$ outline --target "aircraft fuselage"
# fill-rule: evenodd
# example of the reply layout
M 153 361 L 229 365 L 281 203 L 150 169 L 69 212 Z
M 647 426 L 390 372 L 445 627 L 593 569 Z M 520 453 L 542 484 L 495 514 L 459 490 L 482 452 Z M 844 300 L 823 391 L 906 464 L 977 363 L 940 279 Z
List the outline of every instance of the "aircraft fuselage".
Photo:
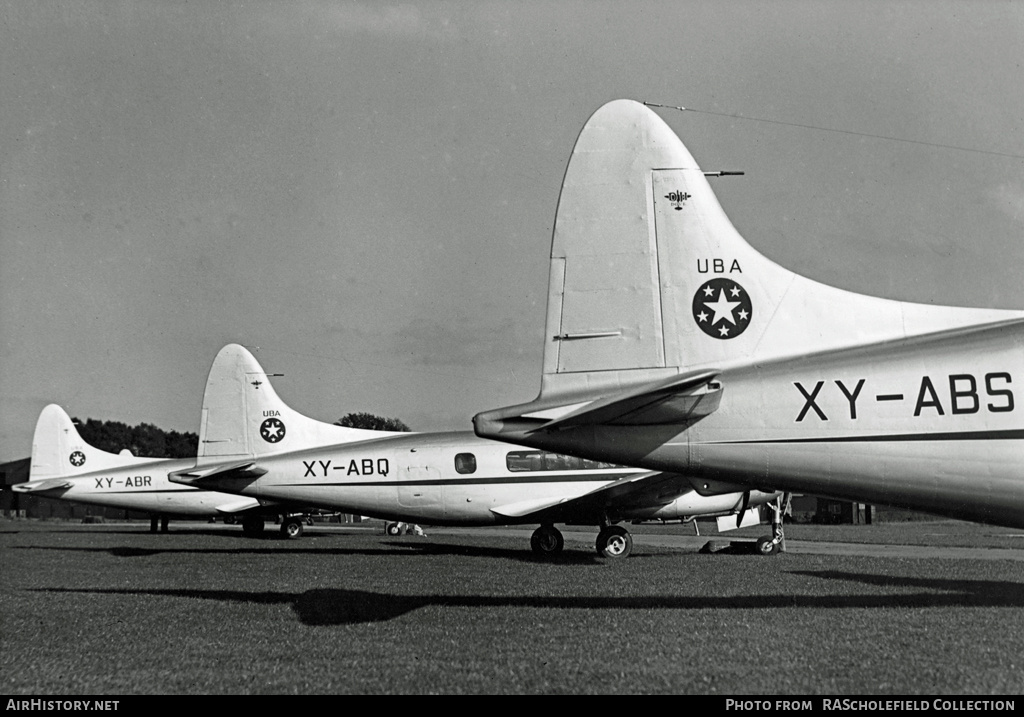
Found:
M 959 518 L 1024 528 L 1024 322 L 1015 321 L 724 370 L 717 379 L 722 391 L 719 409 L 688 427 L 599 425 L 536 433 L 503 432 L 506 438 L 523 444 L 761 488 L 827 495 L 853 500 L 903 506 Z
M 216 506 L 223 503 L 226 496 L 189 486 L 172 483 L 168 478 L 169 472 L 186 468 L 194 464 L 194 459 L 161 460 L 150 463 L 140 463 L 83 474 L 61 479 L 71 487 L 36 491 L 30 491 L 32 495 L 118 509 L 185 516 L 210 516 L 216 514 Z
M 548 503 L 571 500 L 627 476 L 640 474 L 646 471 L 553 455 L 481 439 L 467 432 L 435 434 L 411 434 L 361 442 L 331 445 L 258 458 L 257 465 L 267 473 L 256 478 L 205 478 L 204 486 L 265 500 L 307 504 L 386 519 L 442 525 L 483 525 L 539 522 L 536 517 L 524 517 Z M 695 513 L 728 512 L 742 503 L 742 495 L 700 496 L 680 477 L 676 489 L 681 495 L 663 504 L 647 504 L 631 510 L 619 509 L 609 518 L 678 518 Z M 597 523 L 597 519 L 581 516 L 583 522 Z

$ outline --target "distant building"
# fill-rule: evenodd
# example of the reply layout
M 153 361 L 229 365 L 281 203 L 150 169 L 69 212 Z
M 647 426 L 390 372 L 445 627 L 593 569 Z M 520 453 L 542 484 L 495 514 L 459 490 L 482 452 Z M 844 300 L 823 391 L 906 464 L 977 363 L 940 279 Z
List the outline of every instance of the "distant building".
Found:
M 791 501 L 791 522 L 798 523 L 833 524 L 863 524 L 867 525 L 880 522 L 898 522 L 918 520 L 941 520 L 946 518 L 926 513 L 885 506 L 880 506 L 808 495 L 794 495 Z
M 0 464 L 0 508 L 4 515 L 17 514 L 21 507 L 21 499 L 27 497 L 11 491 L 11 486 L 28 480 L 30 468 L 30 457 L 18 460 Z

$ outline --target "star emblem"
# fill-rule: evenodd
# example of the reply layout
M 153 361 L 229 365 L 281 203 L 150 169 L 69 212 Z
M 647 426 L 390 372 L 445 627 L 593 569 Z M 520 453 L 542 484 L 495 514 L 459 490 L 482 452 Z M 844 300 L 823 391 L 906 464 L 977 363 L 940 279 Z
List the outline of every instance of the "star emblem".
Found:
M 716 278 L 707 281 L 699 287 L 693 298 L 692 313 L 695 322 L 706 335 L 721 340 L 732 339 L 742 334 L 750 323 L 752 316 L 752 305 L 749 296 L 743 287 L 732 279 Z
M 705 306 L 714 312 L 714 317 L 712 320 L 712 326 L 722 320 L 727 321 L 735 325 L 736 321 L 733 317 L 733 309 L 741 303 L 737 301 L 728 301 L 725 296 L 725 291 L 721 290 L 717 301 L 713 302 L 704 302 Z
M 260 435 L 267 443 L 278 443 L 284 438 L 286 431 L 285 426 L 282 421 L 276 418 L 269 418 L 264 420 L 260 427 Z
M 82 466 L 86 462 L 86 458 L 83 452 L 79 451 L 75 451 L 70 455 L 69 460 L 73 466 L 78 467 Z

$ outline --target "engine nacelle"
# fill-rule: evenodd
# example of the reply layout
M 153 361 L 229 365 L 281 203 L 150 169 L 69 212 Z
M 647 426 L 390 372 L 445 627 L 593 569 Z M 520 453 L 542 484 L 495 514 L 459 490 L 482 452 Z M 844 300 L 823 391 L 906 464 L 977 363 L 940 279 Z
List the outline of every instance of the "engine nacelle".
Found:
M 679 496 L 670 503 L 662 506 L 641 507 L 621 513 L 622 517 L 628 519 L 676 520 L 696 516 L 712 516 L 732 513 L 754 506 L 766 503 L 780 496 L 781 492 L 764 492 L 750 490 L 750 497 L 746 501 L 743 492 L 733 492 L 710 495 L 702 495 L 695 491 L 691 491 Z

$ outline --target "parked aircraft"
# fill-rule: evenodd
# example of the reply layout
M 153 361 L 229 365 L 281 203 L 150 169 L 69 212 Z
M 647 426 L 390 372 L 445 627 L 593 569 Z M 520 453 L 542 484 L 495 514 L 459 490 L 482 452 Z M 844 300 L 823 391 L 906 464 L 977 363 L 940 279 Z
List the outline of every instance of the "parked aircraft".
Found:
M 1024 374 L 1024 312 L 914 304 L 862 295 L 823 285 L 782 268 L 753 249 L 731 225 L 710 187 L 708 177 L 671 129 L 654 112 L 635 102 L 619 99 L 600 108 L 584 126 L 572 153 L 561 190 L 553 236 L 541 393 L 533 402 L 481 413 L 474 418 L 477 435 L 541 449 L 694 476 L 734 490 L 789 491 L 916 509 L 951 517 L 1024 528 L 1024 417 L 1019 396 Z M 763 551 L 778 549 L 781 528 Z
M 194 465 L 195 459 L 160 459 L 136 457 L 127 450 L 114 454 L 93 447 L 83 440 L 66 412 L 58 405 L 52 404 L 45 407 L 38 418 L 33 440 L 29 482 L 12 486 L 14 491 L 81 503 L 149 513 L 151 517 L 151 531 L 156 532 L 158 521 L 163 531 L 167 531 L 170 516 L 240 518 L 246 535 L 262 533 L 265 518 L 289 512 L 280 506 L 262 504 L 257 500 L 169 483 L 167 473 Z
M 229 344 L 220 351 L 211 368 L 203 402 L 199 454 L 194 466 L 171 472 L 171 482 L 243 495 L 253 499 L 298 503 L 397 521 L 446 525 L 540 524 L 530 539 L 533 551 L 543 554 L 558 553 L 565 542 L 555 523 L 602 525 L 596 543 L 598 553 L 610 558 L 625 557 L 631 551 L 632 537 L 618 522 L 626 520 L 682 519 L 694 516 L 742 513 L 777 496 L 759 491 L 697 491 L 686 477 L 670 472 L 644 470 L 517 447 L 479 438 L 470 432 L 432 433 L 385 432 L 348 428 L 316 421 L 289 408 L 277 395 L 256 359 L 243 347 Z

